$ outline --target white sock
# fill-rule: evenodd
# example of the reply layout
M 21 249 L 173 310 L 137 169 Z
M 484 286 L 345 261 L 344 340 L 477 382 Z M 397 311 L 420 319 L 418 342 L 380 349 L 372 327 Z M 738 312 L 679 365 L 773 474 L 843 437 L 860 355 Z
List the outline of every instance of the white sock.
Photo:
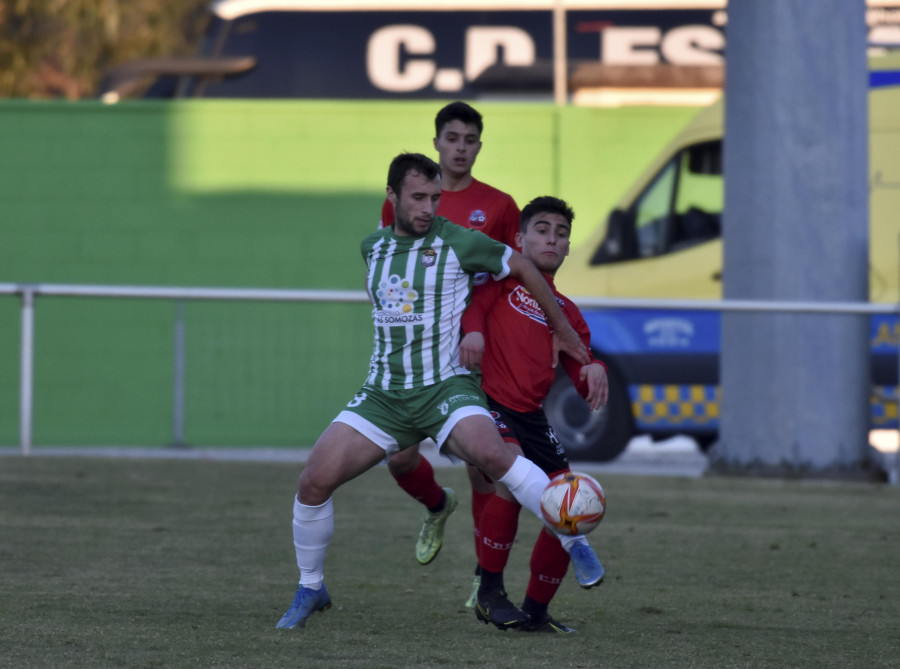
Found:
M 499 479 L 510 491 L 521 505 L 533 513 L 543 521 L 540 505 L 540 497 L 549 482 L 549 477 L 538 467 L 534 463 L 522 456 L 517 456 L 516 460 L 507 472 Z M 569 536 L 556 533 L 564 549 L 568 552 L 575 543 L 588 543 L 584 535 Z
M 332 499 L 330 498 L 324 503 L 318 506 L 307 506 L 300 503 L 295 497 L 293 513 L 293 534 L 297 563 L 300 570 L 300 585 L 313 589 L 320 589 L 324 581 L 324 560 L 334 528 L 334 517 Z
M 512 466 L 499 480 L 514 496 L 521 505 L 541 519 L 540 498 L 549 481 L 548 476 L 532 462 L 523 456 L 517 456 Z
M 570 552 L 572 547 L 577 543 L 588 544 L 588 542 L 585 535 L 573 535 L 575 536 L 558 534 L 557 535 L 564 549 L 568 552 Z

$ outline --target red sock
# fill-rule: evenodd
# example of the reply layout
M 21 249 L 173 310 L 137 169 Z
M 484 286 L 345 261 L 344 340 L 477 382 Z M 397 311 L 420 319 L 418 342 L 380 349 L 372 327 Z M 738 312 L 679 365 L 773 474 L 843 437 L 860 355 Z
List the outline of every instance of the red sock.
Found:
M 494 495 L 493 493 L 482 493 L 472 490 L 472 512 L 474 532 L 475 550 L 476 559 L 478 560 L 482 536 L 480 524 L 483 510 L 485 506 Z
M 568 568 L 570 558 L 558 539 L 546 530 L 541 530 L 533 549 L 530 561 L 531 573 L 526 594 L 534 600 L 543 603 L 549 603 L 557 591 Z
M 437 484 L 431 464 L 425 457 L 420 457 L 418 466 L 410 473 L 394 477 L 398 485 L 409 495 L 430 509 L 440 504 L 444 493 L 442 487 Z
M 480 520 L 481 538 L 478 555 L 479 562 L 483 569 L 492 572 L 503 572 L 507 563 L 517 530 L 520 505 L 494 495 L 485 506 Z

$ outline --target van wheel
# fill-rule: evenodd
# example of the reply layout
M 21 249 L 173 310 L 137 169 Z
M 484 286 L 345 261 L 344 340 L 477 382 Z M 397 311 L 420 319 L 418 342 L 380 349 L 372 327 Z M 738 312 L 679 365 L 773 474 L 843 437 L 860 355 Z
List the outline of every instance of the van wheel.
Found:
M 627 446 L 633 434 L 630 400 L 625 385 L 614 371 L 609 372 L 610 393 L 608 404 L 595 413 L 591 412 L 588 405 L 575 388 L 567 374 L 560 366 L 554 383 L 544 403 L 544 410 L 557 437 L 565 448 L 570 461 L 589 461 L 602 462 L 612 460 L 622 453 Z

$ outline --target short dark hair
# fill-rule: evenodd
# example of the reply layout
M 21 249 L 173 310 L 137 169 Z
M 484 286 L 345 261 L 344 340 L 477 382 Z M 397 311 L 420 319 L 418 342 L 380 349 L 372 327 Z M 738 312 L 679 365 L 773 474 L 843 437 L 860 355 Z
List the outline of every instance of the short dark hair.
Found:
M 520 232 L 526 233 L 528 221 L 535 215 L 539 213 L 553 213 L 561 215 L 571 225 L 575 216 L 571 207 L 562 199 L 552 196 L 540 196 L 532 200 L 521 210 L 520 221 Z
M 455 101 L 443 107 L 437 114 L 435 118 L 435 127 L 436 137 L 439 137 L 444 126 L 453 120 L 458 120 L 466 124 L 474 125 L 478 130 L 479 138 L 483 131 L 483 122 L 481 114 L 467 103 L 460 101 Z
M 392 160 L 389 168 L 387 184 L 396 195 L 400 195 L 402 181 L 411 172 L 419 173 L 429 180 L 433 180 L 440 176 L 440 167 L 434 160 L 420 153 L 401 153 Z

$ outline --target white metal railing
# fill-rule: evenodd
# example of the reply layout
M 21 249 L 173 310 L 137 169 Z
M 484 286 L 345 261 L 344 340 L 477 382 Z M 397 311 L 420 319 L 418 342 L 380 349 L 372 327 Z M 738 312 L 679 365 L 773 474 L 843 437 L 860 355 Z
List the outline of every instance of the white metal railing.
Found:
M 30 453 L 32 442 L 34 308 L 36 296 L 189 300 L 368 303 L 369 299 L 366 291 L 325 290 L 253 289 L 185 287 L 0 283 L 0 295 L 21 295 L 20 392 L 19 430 L 21 451 L 25 455 Z M 777 301 L 755 300 L 673 300 L 630 298 L 609 298 L 573 296 L 572 300 L 581 308 L 648 308 L 688 310 L 849 314 L 900 314 L 900 304 L 886 303 Z M 184 377 L 178 370 L 180 347 L 176 344 L 176 366 L 174 400 L 174 427 L 176 443 L 181 435 L 183 415 L 179 404 L 183 389 L 178 386 Z M 179 336 L 180 323 L 176 320 L 176 342 Z
M 177 287 L 123 286 L 48 284 L 18 284 L 0 283 L 0 294 L 21 295 L 20 393 L 19 422 L 20 447 L 24 456 L 30 453 L 32 442 L 33 404 L 34 311 L 36 296 L 56 296 L 102 298 L 124 298 L 182 300 L 270 301 L 287 302 L 339 302 L 368 303 L 368 294 L 364 291 L 351 291 Z M 173 431 L 176 444 L 183 438 L 183 363 L 183 325 L 176 318 L 175 375 L 173 398 Z

